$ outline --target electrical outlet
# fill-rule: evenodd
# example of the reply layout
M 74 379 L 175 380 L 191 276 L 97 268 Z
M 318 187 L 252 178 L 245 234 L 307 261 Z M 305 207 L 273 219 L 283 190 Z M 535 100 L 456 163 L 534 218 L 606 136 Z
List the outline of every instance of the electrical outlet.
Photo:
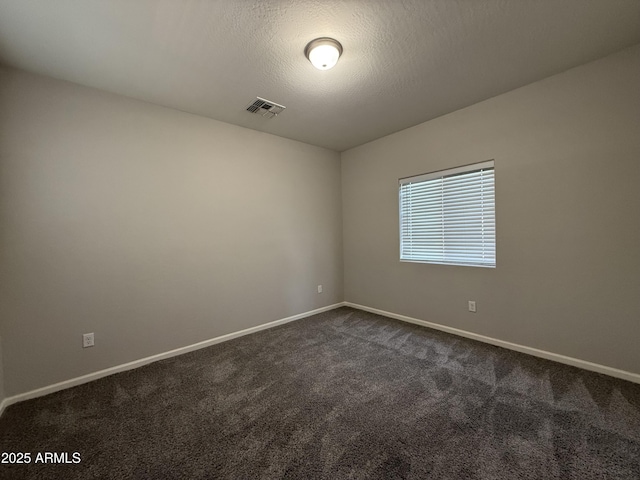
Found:
M 83 334 L 83 348 L 91 347 L 94 346 L 94 333 L 86 333 L 88 334 Z
M 317 287 L 317 291 L 319 294 L 323 292 L 323 287 L 322 285 L 318 285 Z
M 468 301 L 468 310 L 471 312 L 475 313 L 476 311 L 476 301 Z

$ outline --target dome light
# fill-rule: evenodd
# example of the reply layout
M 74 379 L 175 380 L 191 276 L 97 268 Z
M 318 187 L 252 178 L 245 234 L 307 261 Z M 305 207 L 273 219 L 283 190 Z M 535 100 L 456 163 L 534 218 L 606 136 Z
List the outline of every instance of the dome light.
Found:
M 327 70 L 332 68 L 337 62 L 343 51 L 342 45 L 336 40 L 326 37 L 322 37 L 311 41 L 305 48 L 305 56 L 307 57 L 314 67 L 320 70 Z

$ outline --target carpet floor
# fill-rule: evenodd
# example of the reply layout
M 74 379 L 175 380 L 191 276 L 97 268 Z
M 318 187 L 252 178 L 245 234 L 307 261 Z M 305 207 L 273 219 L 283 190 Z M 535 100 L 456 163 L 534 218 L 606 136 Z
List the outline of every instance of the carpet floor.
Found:
M 19 465 L 0 464 L 1 479 L 285 479 L 576 479 L 640 479 L 640 386 L 631 383 L 344 307 L 29 401 L 9 406 L 0 420 L 0 452 L 31 452 L 32 463 Z M 47 452 L 79 454 L 80 463 L 35 463 L 36 454 Z

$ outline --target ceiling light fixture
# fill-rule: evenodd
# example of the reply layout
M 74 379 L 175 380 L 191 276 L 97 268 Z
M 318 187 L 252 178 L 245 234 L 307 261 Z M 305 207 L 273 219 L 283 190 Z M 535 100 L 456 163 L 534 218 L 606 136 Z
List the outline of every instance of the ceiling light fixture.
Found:
M 305 56 L 307 57 L 314 67 L 320 70 L 327 70 L 332 68 L 337 62 L 343 51 L 342 45 L 336 40 L 331 38 L 323 37 L 310 41 L 305 48 Z

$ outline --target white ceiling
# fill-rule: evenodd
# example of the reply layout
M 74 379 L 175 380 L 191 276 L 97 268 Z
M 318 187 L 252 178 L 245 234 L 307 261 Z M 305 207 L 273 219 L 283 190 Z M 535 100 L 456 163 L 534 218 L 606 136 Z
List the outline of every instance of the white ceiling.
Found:
M 229 0 L 0 0 L 0 62 L 6 65 L 58 78 L 340 151 L 459 109 L 640 42 L 640 0 L 333 0 L 327 1 Z M 323 36 L 335 37 L 345 50 L 337 66 L 327 72 L 314 69 L 302 53 L 309 40 Z M 257 95 L 287 106 L 285 112 L 271 120 L 244 111 Z

